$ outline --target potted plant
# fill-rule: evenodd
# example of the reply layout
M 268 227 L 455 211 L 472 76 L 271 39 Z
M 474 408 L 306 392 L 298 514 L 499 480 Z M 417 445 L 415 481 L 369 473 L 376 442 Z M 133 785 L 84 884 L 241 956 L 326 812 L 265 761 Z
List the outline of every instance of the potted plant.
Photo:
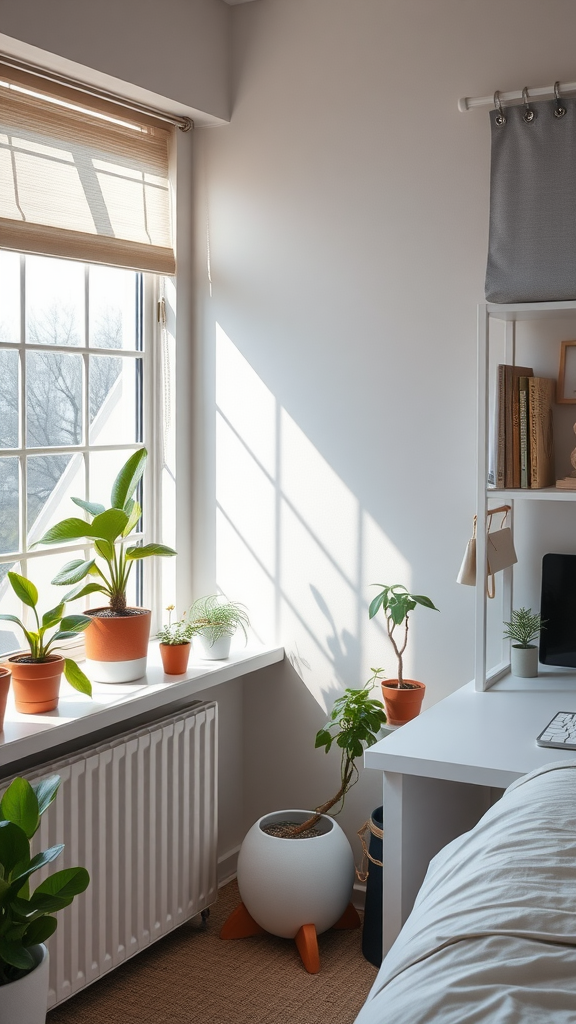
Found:
M 232 637 L 239 628 L 242 632 L 247 643 L 247 634 L 246 630 L 249 625 L 249 619 L 244 606 L 239 603 L 227 601 L 222 596 L 212 595 L 197 599 L 189 610 L 187 620 L 190 636 L 197 637 L 202 652 L 201 656 L 208 660 L 222 660 L 228 658 Z
M 63 671 L 70 686 L 91 697 L 92 690 L 90 681 L 74 661 L 51 651 L 57 641 L 75 637 L 90 625 L 91 619 L 84 615 L 65 615 L 65 602 L 44 613 L 41 621 L 37 612 L 38 594 L 37 588 L 29 579 L 14 572 L 8 572 L 8 578 L 15 594 L 26 606 L 31 608 L 35 617 L 36 629 L 27 629 L 18 617 L 8 614 L 1 614 L 0 619 L 15 623 L 22 629 L 30 650 L 10 656 L 8 662 L 12 676 L 16 710 L 23 713 L 32 714 L 51 711 L 57 706 L 61 676 Z M 47 630 L 59 627 L 50 637 L 46 638 Z
M 180 674 L 185 673 L 187 668 L 191 644 L 190 639 L 190 627 L 184 618 L 175 623 L 171 623 L 171 616 L 175 606 L 170 604 L 166 609 L 170 615 L 168 625 L 163 626 L 156 636 L 161 641 L 159 647 L 165 674 Z
M 238 938 L 264 931 L 287 938 L 294 938 L 306 969 L 313 974 L 319 970 L 317 935 L 331 927 L 359 927 L 360 920 L 350 901 L 354 875 L 354 858 L 347 838 L 332 816 L 342 809 L 346 795 L 358 778 L 356 763 L 365 748 L 373 744 L 386 718 L 381 703 L 370 697 L 374 676 L 362 689 L 347 689 L 336 701 L 327 724 L 317 733 L 315 745 L 327 753 L 334 743 L 341 750 L 339 787 L 337 792 L 313 812 L 305 810 L 284 810 L 262 816 L 247 833 L 239 852 L 237 876 L 242 901 L 225 923 L 221 933 L 222 938 Z
M 530 609 L 523 608 L 512 610 L 510 622 L 505 622 L 504 637 L 512 640 L 511 651 L 511 671 L 514 676 L 525 678 L 537 677 L 538 673 L 538 647 L 533 642 L 545 627 L 539 613 L 532 613 Z
M 110 507 L 76 498 L 71 499 L 88 514 L 89 519 L 69 518 L 52 527 L 37 543 L 46 544 L 61 544 L 71 540 L 88 539 L 93 545 L 96 557 L 87 560 L 75 559 L 66 564 L 52 582 L 57 585 L 74 587 L 63 600 L 73 600 L 99 591 L 109 599 L 109 606 L 86 610 L 91 622 L 85 636 L 87 661 L 91 677 L 102 682 L 124 682 L 139 678 L 145 673 L 151 614 L 150 610 L 127 605 L 126 589 L 134 561 L 153 556 L 172 556 L 177 553 L 170 547 L 155 543 L 126 545 L 126 540 L 141 518 L 141 506 L 133 496 L 144 471 L 147 457 L 147 450 L 143 447 L 132 454 L 120 471 L 112 487 Z M 91 582 L 82 583 L 88 576 Z
M 9 669 L 5 666 L 0 666 L 0 732 L 3 731 L 5 712 L 8 694 L 10 685 L 11 673 Z
M 403 585 L 384 586 L 380 584 L 374 584 L 383 588 L 371 602 L 369 608 L 369 618 L 373 619 L 381 608 L 384 613 L 388 637 L 396 655 L 398 666 L 398 678 L 381 682 L 388 723 L 395 726 L 404 724 L 416 717 L 420 712 L 425 692 L 425 683 L 403 678 L 403 656 L 408 642 L 409 614 L 419 605 L 438 611 L 429 597 L 409 593 Z
M 53 914 L 71 904 L 75 896 L 86 890 L 90 880 L 87 870 L 81 867 L 63 869 L 51 875 L 31 892 L 30 879 L 34 872 L 55 860 L 65 848 L 60 844 L 32 856 L 29 842 L 38 829 L 42 815 L 54 800 L 60 783 L 59 776 L 51 776 L 31 785 L 25 778 L 15 778 L 4 794 L 0 807 L 0 1020 L 6 1023 L 44 1024 L 46 1018 L 48 989 L 48 952 L 44 944 L 57 928 L 57 921 Z

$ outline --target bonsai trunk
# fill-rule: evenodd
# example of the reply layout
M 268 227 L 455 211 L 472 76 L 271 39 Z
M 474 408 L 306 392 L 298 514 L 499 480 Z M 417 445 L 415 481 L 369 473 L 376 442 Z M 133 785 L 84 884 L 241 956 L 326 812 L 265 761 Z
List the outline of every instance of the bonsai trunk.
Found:
M 113 594 L 110 600 L 110 609 L 114 614 L 121 615 L 125 613 L 127 605 L 125 592 L 120 592 L 122 593 Z
M 337 794 L 322 805 L 316 808 L 314 814 L 300 825 L 291 827 L 286 830 L 286 837 L 289 838 L 295 837 L 312 828 L 317 824 L 323 814 L 325 814 L 334 806 L 343 800 L 350 786 L 354 771 L 354 764 L 350 763 L 345 772 L 341 786 Z
M 396 625 L 391 618 L 387 615 L 387 625 L 388 635 L 394 649 L 398 662 L 398 689 L 409 689 L 413 687 L 403 682 L 403 660 L 402 656 L 406 648 L 408 639 L 408 614 L 405 620 L 404 642 L 400 648 L 396 642 L 393 633 Z

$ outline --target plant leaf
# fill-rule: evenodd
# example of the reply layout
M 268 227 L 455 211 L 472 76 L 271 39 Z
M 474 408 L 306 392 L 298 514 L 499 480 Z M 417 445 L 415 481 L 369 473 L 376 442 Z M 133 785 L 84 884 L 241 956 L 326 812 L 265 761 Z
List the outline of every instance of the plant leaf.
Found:
M 35 544 L 48 544 L 61 543 L 68 540 L 83 538 L 92 538 L 93 535 L 90 524 L 85 521 L 78 518 L 70 518 L 60 522 L 46 532 L 46 534 Z
M 86 561 L 82 559 L 74 559 L 65 565 L 56 576 L 52 580 L 52 585 L 70 585 L 78 583 L 86 577 L 95 563 L 94 559 Z
M 112 543 L 106 540 L 97 539 L 94 543 L 95 551 L 108 562 L 112 562 L 114 555 L 114 547 Z
M 57 794 L 61 779 L 59 775 L 51 775 L 32 784 L 38 802 L 39 810 L 41 816 L 54 800 Z
M 17 777 L 12 782 L 6 791 L 0 804 L 0 810 L 4 820 L 12 822 L 20 828 L 28 839 L 32 838 L 38 827 L 40 820 L 38 801 L 35 793 L 29 782 L 25 778 Z
M 63 899 L 70 899 L 86 890 L 90 882 L 89 872 L 84 867 L 75 867 L 61 870 L 54 873 L 38 886 L 34 892 L 32 899 L 38 894 L 45 894 Z
M 8 572 L 8 576 L 13 590 L 18 598 L 27 606 L 34 608 L 38 601 L 38 593 L 37 589 L 31 581 L 24 577 L 14 572 Z
M 9 614 L 0 614 L 0 620 L 9 621 L 17 624 L 25 631 L 25 628 L 20 620 L 16 616 Z
M 112 508 L 95 517 L 92 523 L 93 536 L 107 541 L 113 543 L 120 535 L 124 529 L 128 521 L 128 516 L 121 508 Z
M 56 859 L 64 849 L 64 844 L 58 844 L 38 854 L 30 860 L 26 867 L 21 869 L 18 875 L 13 880 L 21 888 L 22 885 L 32 873 Z M 0 823 L 0 836 L 2 831 L 2 823 Z
M 72 497 L 71 499 L 75 504 L 88 512 L 91 516 L 96 516 L 105 511 L 105 506 L 98 503 L 89 502 L 78 498 Z
M 92 593 L 99 592 L 108 593 L 103 585 L 95 583 L 90 583 L 83 586 L 74 588 L 74 589 L 66 594 L 64 600 L 64 604 L 79 598 L 87 596 Z
M 56 930 L 58 922 L 55 917 L 43 916 L 29 924 L 22 938 L 22 942 L 25 947 L 29 947 L 46 941 Z
M 134 500 L 126 504 L 131 506 L 129 511 L 125 508 L 129 518 L 127 523 L 123 531 L 123 537 L 126 537 L 130 534 L 137 524 L 141 516 L 142 512 L 140 504 Z
M 65 609 L 65 604 L 63 602 L 56 607 L 44 613 L 42 617 L 42 628 L 45 630 L 57 624 L 61 619 Z
M 64 664 L 64 673 L 67 680 L 74 689 L 91 697 L 92 695 L 92 686 L 88 678 L 75 662 L 71 659 L 65 659 Z
M 122 510 L 128 500 L 132 497 L 137 485 L 143 474 L 147 458 L 147 450 L 143 448 L 134 452 L 129 458 L 118 474 L 112 488 L 111 497 L 111 504 L 114 508 Z
M 61 620 L 60 627 L 61 631 L 70 631 L 79 632 L 83 631 L 91 624 L 92 620 L 90 617 L 82 614 L 71 614 L 66 616 Z
M 26 834 L 20 826 L 8 820 L 2 820 L 0 824 L 0 863 L 4 869 L 4 876 L 10 875 L 16 865 L 30 863 L 30 847 Z
M 167 557 L 176 555 L 176 551 L 172 548 L 161 544 L 150 543 L 142 546 L 134 546 L 127 548 L 125 554 L 126 560 L 135 560 L 152 556 L 163 556 Z
M 6 937 L 0 937 L 0 958 L 12 966 L 22 970 L 29 970 L 33 968 L 35 964 L 34 959 L 29 951 L 18 941 L 12 942 Z
M 422 595 L 411 595 L 413 601 L 421 605 L 429 608 L 434 610 L 438 610 L 431 600 L 431 599 Z
M 370 604 L 369 609 L 369 618 L 372 619 L 376 615 L 380 608 L 383 602 L 384 598 L 384 592 L 382 592 L 374 598 Z

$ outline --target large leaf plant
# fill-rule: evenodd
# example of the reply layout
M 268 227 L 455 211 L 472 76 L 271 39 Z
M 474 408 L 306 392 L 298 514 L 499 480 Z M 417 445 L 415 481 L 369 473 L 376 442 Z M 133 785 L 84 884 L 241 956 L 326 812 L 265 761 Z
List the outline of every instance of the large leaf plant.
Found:
M 80 558 L 68 562 L 52 581 L 53 585 L 74 586 L 63 600 L 70 601 L 99 591 L 108 598 L 111 611 L 117 615 L 125 614 L 127 607 L 126 591 L 130 574 L 135 561 L 152 556 L 172 556 L 176 554 L 173 548 L 157 543 L 126 545 L 126 540 L 139 522 L 142 512 L 141 506 L 134 496 L 146 464 L 147 452 L 143 447 L 132 454 L 120 471 L 112 487 L 110 507 L 73 497 L 72 501 L 86 512 L 91 519 L 67 518 L 54 526 L 36 543 L 45 544 L 61 544 L 73 540 L 87 539 L 92 542 L 95 551 L 104 564 L 99 564 L 96 556 L 88 560 Z M 83 583 L 88 577 L 91 582 Z
M 72 867 L 55 872 L 31 892 L 30 879 L 34 872 L 55 860 L 64 848 L 61 843 L 32 856 L 29 842 L 39 828 L 41 816 L 55 799 L 61 779 L 55 775 L 31 784 L 24 778 L 15 778 L 0 801 L 0 986 L 19 980 L 35 967 L 36 963 L 30 948 L 46 941 L 57 929 L 57 921 L 53 914 L 71 904 L 75 896 L 85 891 L 90 881 L 89 873 L 84 867 Z

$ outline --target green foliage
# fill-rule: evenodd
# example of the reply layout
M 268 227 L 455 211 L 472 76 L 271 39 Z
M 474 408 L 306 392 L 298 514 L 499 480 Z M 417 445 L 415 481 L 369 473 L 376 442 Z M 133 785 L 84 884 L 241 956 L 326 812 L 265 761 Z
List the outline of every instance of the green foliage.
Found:
M 403 585 L 384 586 L 380 584 L 374 584 L 383 588 L 371 602 L 369 608 L 369 618 L 373 619 L 381 608 L 386 620 L 387 632 L 398 660 L 398 683 L 400 688 L 406 688 L 409 684 L 403 684 L 403 656 L 408 642 L 409 614 L 419 605 L 434 610 L 438 610 L 428 597 L 409 593 Z M 402 640 L 398 641 L 394 634 L 396 629 L 403 625 L 404 629 Z
M 504 638 L 509 638 L 515 646 L 522 648 L 528 648 L 538 636 L 541 630 L 546 628 L 544 623 L 541 619 L 539 613 L 532 613 L 531 608 L 527 609 L 523 607 L 512 611 L 511 616 L 511 621 L 503 623 L 506 628 L 503 634 Z
M 38 829 L 41 816 L 55 799 L 61 778 L 55 775 L 33 784 L 22 778 L 15 778 L 0 801 L 0 986 L 18 980 L 36 966 L 29 948 L 51 937 L 58 923 L 52 915 L 72 903 L 74 897 L 86 889 L 90 881 L 88 872 L 82 867 L 64 869 L 53 874 L 30 893 L 29 879 L 35 871 L 56 859 L 63 850 L 63 845 L 57 845 L 31 857 L 30 841 Z
M 76 518 L 67 518 L 48 530 L 37 544 L 61 544 L 67 541 L 82 538 L 91 540 L 97 555 L 104 561 L 105 567 L 100 567 L 96 559 L 75 559 L 67 563 L 52 581 L 55 585 L 76 586 L 65 596 L 65 602 L 101 591 L 109 600 L 111 609 L 119 615 L 126 610 L 126 590 L 134 561 L 153 556 L 171 557 L 177 553 L 170 547 L 154 543 L 125 547 L 124 541 L 138 524 L 142 513 L 141 505 L 132 497 L 147 465 L 147 449 L 141 448 L 132 454 L 120 471 L 112 487 L 110 508 L 77 498 L 72 498 L 73 502 L 87 513 L 92 522 Z M 88 577 L 93 577 L 91 582 L 81 584 Z
M 246 629 L 249 625 L 249 618 L 244 606 L 236 602 L 226 602 L 221 596 L 213 595 L 198 599 L 191 607 L 186 619 L 189 636 L 193 636 L 201 633 L 210 641 L 210 647 L 223 636 L 233 636 L 239 628 L 243 633 L 247 642 L 247 634 Z
M 169 612 L 169 619 L 168 624 L 162 627 L 156 636 L 162 643 L 171 646 L 176 646 L 185 644 L 190 642 L 191 635 L 189 623 L 183 618 L 175 623 L 171 623 L 171 616 L 174 609 L 174 605 L 169 605 L 166 610 Z
M 22 630 L 29 646 L 31 658 L 35 661 L 42 662 L 47 659 L 55 642 L 75 637 L 87 628 L 91 621 L 90 617 L 83 615 L 65 615 L 65 606 L 64 602 L 43 614 L 41 622 L 37 613 L 38 590 L 30 580 L 13 572 L 8 572 L 8 578 L 16 596 L 32 609 L 35 617 L 36 630 L 27 629 L 18 617 L 7 614 L 0 614 L 0 620 L 6 620 L 17 624 Z M 65 658 L 64 665 L 64 673 L 69 683 L 77 690 L 91 696 L 92 691 L 90 681 L 74 661 Z M 59 629 L 47 639 L 46 635 L 47 630 L 59 625 Z

